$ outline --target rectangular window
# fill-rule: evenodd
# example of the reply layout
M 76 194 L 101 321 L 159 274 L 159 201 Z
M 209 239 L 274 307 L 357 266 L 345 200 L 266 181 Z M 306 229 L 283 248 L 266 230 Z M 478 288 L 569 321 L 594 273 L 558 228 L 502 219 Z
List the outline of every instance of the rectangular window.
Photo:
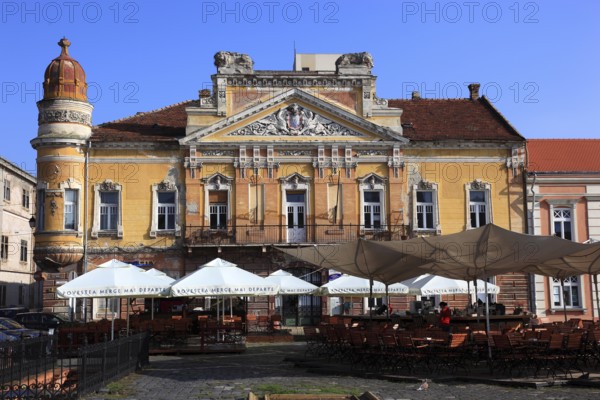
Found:
M 568 240 L 573 240 L 572 232 L 572 228 L 571 209 L 553 209 L 553 218 L 554 232 L 555 236 Z
M 227 229 L 227 204 L 210 204 L 210 229 Z
M 116 191 L 105 191 L 100 193 L 100 230 L 117 230 L 118 221 L 119 199 L 119 193 Z
M 552 287 L 552 295 L 553 308 L 562 308 L 564 304 L 568 308 L 581 308 L 580 297 L 580 283 L 579 276 L 571 276 L 564 279 L 562 286 L 561 285 L 561 279 L 553 278 Z
M 119 313 L 120 298 L 94 298 L 93 303 L 94 311 L 96 318 L 107 318 L 111 319 Z
M 8 236 L 3 235 L 1 236 L 0 249 L 0 256 L 3 260 L 7 260 L 8 258 L 9 245 L 8 240 L 9 240 Z
M 45 217 L 44 213 L 45 199 L 45 190 L 40 188 L 37 192 L 37 213 L 36 222 L 37 224 L 36 229 L 39 231 L 43 231 L 45 226 L 44 223 L 44 217 Z
M 434 220 L 434 208 L 433 191 L 417 191 L 416 196 L 417 228 L 422 229 L 435 229 Z
M 210 229 L 227 229 L 227 202 L 228 200 L 227 195 L 227 191 L 209 191 L 209 209 L 210 225 Z
M 381 228 L 381 210 L 380 191 L 365 191 L 364 194 L 363 210 L 364 222 L 364 229 L 377 229 Z
M 9 201 L 10 201 L 11 197 L 11 194 L 10 181 L 6 180 L 4 182 L 4 200 Z
M 175 192 L 158 192 L 158 230 L 175 230 L 176 205 L 175 203 L 176 199 Z
M 65 189 L 64 208 L 64 230 L 73 230 L 77 229 L 77 224 L 78 196 L 78 191 L 71 189 Z
M 24 189 L 22 191 L 22 206 L 28 209 L 29 209 L 30 203 L 30 198 L 29 191 L 30 190 Z
M 27 240 L 21 240 L 20 255 L 20 261 L 22 262 L 26 262 L 28 258 L 28 244 Z
M 488 223 L 487 218 L 487 208 L 486 195 L 485 191 L 471 190 L 469 192 L 470 224 L 471 228 L 475 228 L 480 227 Z

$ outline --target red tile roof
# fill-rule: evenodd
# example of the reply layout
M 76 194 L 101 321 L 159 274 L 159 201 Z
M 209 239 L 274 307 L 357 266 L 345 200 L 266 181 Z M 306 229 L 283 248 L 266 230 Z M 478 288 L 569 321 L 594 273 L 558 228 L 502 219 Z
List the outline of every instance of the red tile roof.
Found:
M 525 140 L 491 104 L 484 96 L 476 100 L 466 99 L 392 99 L 387 101 L 390 107 L 400 108 L 404 110 L 401 118 L 403 127 L 404 136 L 413 141 L 466 140 L 483 141 L 521 141 Z
M 197 101 L 193 100 L 179 103 L 156 110 L 137 114 L 133 116 L 114 121 L 108 122 L 94 127 L 93 132 L 92 141 L 97 142 L 125 142 L 142 141 L 146 142 L 150 141 L 175 142 L 180 138 L 185 137 L 185 132 L 187 121 L 186 107 L 197 105 Z
M 600 172 L 600 139 L 532 139 L 527 141 L 528 157 L 528 171 L 533 172 Z
M 402 121 L 404 136 L 410 140 L 417 141 L 469 140 L 478 141 L 521 141 L 525 140 L 485 98 L 480 98 L 474 101 L 469 99 L 448 99 L 440 100 L 420 99 L 416 100 L 392 99 L 388 101 L 388 106 L 403 109 Z M 197 105 L 197 101 L 187 101 L 149 112 L 139 113 L 133 116 L 99 125 L 93 128 L 93 141 L 101 142 L 160 141 L 175 142 L 180 138 L 184 137 L 187 120 L 186 107 Z

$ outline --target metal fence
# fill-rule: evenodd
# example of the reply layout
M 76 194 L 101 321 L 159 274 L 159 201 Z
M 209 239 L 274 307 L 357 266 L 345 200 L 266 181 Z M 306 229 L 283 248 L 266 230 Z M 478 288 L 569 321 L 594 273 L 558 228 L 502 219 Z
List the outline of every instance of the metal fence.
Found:
M 17 341 L 0 343 L 0 399 L 75 399 L 82 395 L 96 391 L 107 384 L 149 363 L 149 333 L 138 334 L 96 344 L 82 346 L 76 349 L 61 348 L 57 346 L 57 336 L 45 336 Z
M 374 240 L 385 241 L 406 239 L 408 234 L 408 225 L 389 225 L 376 227 L 361 225 L 346 224 L 304 225 L 302 229 L 290 228 L 285 225 L 273 225 L 255 224 L 253 225 L 233 225 L 220 227 L 215 229 L 205 226 L 198 226 L 190 225 L 186 226 L 185 239 L 187 246 L 196 247 L 206 246 L 249 245 L 292 244 L 313 243 L 320 244 L 329 244 L 351 242 L 361 238 L 368 240 Z

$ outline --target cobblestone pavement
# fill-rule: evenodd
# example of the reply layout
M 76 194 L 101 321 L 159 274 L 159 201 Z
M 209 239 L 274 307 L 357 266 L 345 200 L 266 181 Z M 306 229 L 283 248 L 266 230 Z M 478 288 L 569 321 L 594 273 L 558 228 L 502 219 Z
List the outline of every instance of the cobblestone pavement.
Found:
M 360 378 L 336 375 L 334 371 L 326 375 L 310 373 L 283 359 L 304 356 L 304 343 L 287 343 L 283 344 L 249 344 L 246 352 L 239 354 L 172 355 L 151 356 L 150 365 L 140 371 L 129 375 L 111 386 L 125 388 L 119 397 L 104 390 L 86 397 L 85 400 L 120 399 L 188 400 L 193 399 L 246 399 L 249 392 L 260 394 L 267 392 L 281 393 L 281 389 L 296 390 L 300 393 L 315 394 L 334 391 L 340 394 L 359 394 L 369 391 L 382 400 L 401 399 L 551 399 L 600 399 L 600 388 L 561 386 L 534 388 L 520 388 L 472 383 L 446 381 L 442 383 L 431 382 L 427 391 L 418 391 L 421 382 L 397 382 L 386 380 Z

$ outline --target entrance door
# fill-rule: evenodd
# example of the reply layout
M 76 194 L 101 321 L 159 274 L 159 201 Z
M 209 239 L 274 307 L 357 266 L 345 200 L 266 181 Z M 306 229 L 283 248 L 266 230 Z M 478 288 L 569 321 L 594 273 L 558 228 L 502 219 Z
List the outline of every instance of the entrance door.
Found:
M 301 243 L 306 241 L 305 212 L 306 208 L 305 201 L 305 192 L 286 192 L 287 218 L 287 243 Z
M 319 324 L 321 315 L 321 297 L 309 295 L 284 295 L 281 299 L 281 305 L 280 312 L 282 317 L 282 321 L 285 326 L 303 326 L 307 325 L 314 326 Z M 291 273 L 295 276 L 307 281 L 317 286 L 321 286 L 321 273 L 307 268 L 296 267 L 285 270 Z

